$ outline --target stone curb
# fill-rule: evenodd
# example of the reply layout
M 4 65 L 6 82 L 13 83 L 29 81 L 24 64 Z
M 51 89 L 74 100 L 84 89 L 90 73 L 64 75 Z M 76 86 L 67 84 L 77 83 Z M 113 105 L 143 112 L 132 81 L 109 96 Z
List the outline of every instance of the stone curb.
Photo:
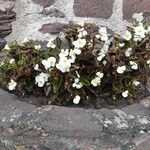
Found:
M 140 103 L 136 103 L 132 105 L 119 109 L 114 109 L 110 110 L 110 109 L 103 108 L 99 110 L 88 109 L 76 108 L 71 108 L 52 106 L 46 106 L 39 108 L 27 103 L 16 100 L 17 97 L 2 90 L 0 90 L 1 100 L 0 110 L 1 126 L 8 132 L 9 128 L 13 126 L 13 128 L 9 134 L 9 138 L 23 131 L 23 134 L 29 131 L 33 131 L 30 134 L 33 132 L 38 136 L 37 133 L 38 132 L 46 134 L 49 138 L 54 136 L 58 136 L 62 138 L 87 138 L 106 139 L 110 141 L 116 145 L 126 146 L 126 145 L 130 146 L 134 143 L 134 137 L 140 136 L 147 133 L 149 138 L 150 128 L 150 97 L 143 99 Z

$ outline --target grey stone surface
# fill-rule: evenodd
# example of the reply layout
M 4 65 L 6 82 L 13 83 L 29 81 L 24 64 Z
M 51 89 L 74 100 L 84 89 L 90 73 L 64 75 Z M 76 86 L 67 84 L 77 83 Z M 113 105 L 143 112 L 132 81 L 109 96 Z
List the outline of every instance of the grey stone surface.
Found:
M 124 149 L 130 150 L 132 146 L 132 148 L 139 150 L 144 144 L 148 146 L 149 142 L 150 134 L 150 96 L 142 100 L 141 103 L 131 105 L 124 108 L 112 109 L 113 110 L 104 108 L 99 110 L 89 109 L 75 108 L 71 108 L 52 106 L 35 107 L 35 106 L 17 100 L 17 97 L 2 90 L 0 90 L 1 101 L 0 108 L 0 116 L 1 120 L 0 129 L 0 145 L 6 149 L 15 150 L 21 148 L 32 150 L 43 150 L 47 149 L 56 150 L 78 150 L 119 150 Z M 27 100 L 31 98 L 26 98 Z
M 19 118 L 22 114 L 27 113 L 31 111 L 36 108 L 36 107 L 27 103 L 19 101 L 18 99 L 17 101 L 17 97 L 13 94 L 10 94 L 5 91 L 1 89 L 0 90 L 0 122 L 1 126 L 4 122 L 4 124 L 8 122 L 12 122 L 17 118 Z
M 0 90 L 0 150 L 131 150 L 146 150 L 150 148 L 150 97 L 145 98 L 140 102 L 123 108 L 113 109 L 108 109 L 104 108 L 99 110 L 76 108 L 69 108 L 53 106 L 46 106 L 39 108 L 30 104 L 20 101 L 19 101 L 17 97 L 2 90 Z M 8 35 L 11 31 L 11 23 L 13 20 L 13 31 L 7 39 L 8 41 L 17 40 L 20 42 L 27 37 L 34 40 L 43 41 L 48 41 L 50 37 L 55 37 L 71 22 L 77 23 L 82 20 L 86 22 L 92 22 L 98 25 L 106 26 L 115 31 L 119 32 L 123 31 L 127 22 L 123 20 L 123 16 L 131 17 L 134 11 L 137 12 L 144 10 L 145 14 L 149 15 L 149 10 L 146 9 L 149 5 L 149 2 L 145 5 L 146 0 L 141 1 L 137 11 L 137 8 L 127 7 L 130 9 L 125 9 L 128 4 L 126 0 L 116 0 L 108 1 L 100 0 L 100 1 L 94 0 L 89 3 L 91 1 L 65 0 L 0 0 L 0 47 L 4 47 L 5 41 L 3 37 Z M 14 21 L 14 16 L 12 9 L 15 1 L 14 9 L 17 13 L 17 19 Z M 24 101 L 30 102 L 30 98 L 25 98 Z M 100 2 L 104 2 L 100 6 L 96 5 Z M 149 90 L 149 81 L 146 88 Z M 137 7 L 134 0 L 132 3 Z M 109 10 L 108 7 L 112 7 Z M 123 10 L 123 5 L 124 7 L 124 13 Z
M 135 13 L 140 13 L 142 12 L 144 16 L 145 17 L 150 19 L 150 8 L 149 10 L 150 6 L 150 1 L 148 0 L 124 0 L 123 9 L 123 17 L 124 19 L 128 19 L 128 20 L 132 19 L 132 15 Z
M 12 11 L 13 5 L 14 5 L 14 1 L 6 0 L 8 1 L 0 0 L 0 49 L 1 51 L 4 47 L 6 43 L 6 40 L 4 38 L 9 35 L 12 31 L 12 27 L 11 23 L 15 18 L 15 14 L 16 16 L 15 12 Z
M 150 77 L 147 82 L 147 86 L 146 86 L 148 91 L 150 92 Z
M 55 23 L 58 23 L 62 25 L 61 29 L 63 29 L 64 24 L 68 24 L 72 21 L 75 25 L 78 21 L 79 23 L 82 19 L 85 22 L 92 22 L 98 25 L 106 26 L 112 30 L 118 32 L 122 32 L 125 28 L 126 22 L 124 22 L 122 18 L 123 14 L 122 10 L 123 6 L 123 0 L 114 0 L 114 4 L 112 0 L 110 4 L 109 1 L 105 2 L 106 1 L 102 0 L 101 1 L 100 9 L 97 4 L 100 3 L 96 0 L 92 1 L 91 2 L 90 4 L 88 0 L 87 1 L 84 6 L 83 0 L 81 7 L 88 6 L 87 14 L 88 12 L 90 16 L 80 16 L 76 16 L 73 8 L 76 7 L 77 3 L 79 6 L 81 2 L 77 2 L 73 0 L 53 0 L 55 1 L 49 0 L 44 1 L 40 0 L 16 0 L 15 7 L 14 5 L 14 10 L 17 14 L 17 19 L 13 24 L 13 31 L 12 33 L 7 39 L 9 42 L 13 40 L 18 40 L 16 41 L 22 42 L 24 38 L 28 38 L 34 40 L 43 41 L 47 41 L 52 37 L 56 37 L 59 33 L 61 30 L 58 32 L 53 33 L 52 29 Z M 49 32 L 42 32 L 38 30 L 41 29 L 44 24 L 48 24 L 51 25 Z M 98 12 L 95 14 L 93 12 L 97 10 L 93 7 L 96 7 Z M 82 11 L 87 9 L 85 7 Z M 102 11 L 102 15 L 100 12 L 98 11 Z M 105 5 L 106 8 L 102 7 Z M 108 7 L 112 7 L 110 8 L 108 10 Z M 47 12 L 45 13 L 43 15 L 43 12 Z M 96 16 L 93 18 L 94 14 Z M 104 12 L 101 10 L 105 10 Z
M 144 136 L 138 139 L 136 139 L 135 143 L 136 141 L 136 145 L 135 150 L 149 150 L 150 148 L 150 137 L 148 136 Z
M 83 1 L 79 0 L 74 0 L 74 11 L 76 16 L 83 17 L 101 18 L 107 19 L 111 17 L 113 9 L 113 6 L 114 0 L 81 0 Z

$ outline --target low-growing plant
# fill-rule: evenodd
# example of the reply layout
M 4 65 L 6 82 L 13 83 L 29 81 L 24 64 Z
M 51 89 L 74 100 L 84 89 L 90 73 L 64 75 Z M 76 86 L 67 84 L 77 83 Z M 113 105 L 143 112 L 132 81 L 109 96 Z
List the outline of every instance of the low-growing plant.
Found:
M 15 90 L 18 92 L 23 94 L 27 92 L 35 92 L 38 94 L 46 95 L 49 99 L 50 104 L 64 105 L 70 101 L 71 101 L 75 104 L 91 102 L 95 102 L 95 108 L 99 105 L 96 103 L 100 101 L 101 96 L 107 96 L 112 97 L 112 100 L 117 100 L 122 98 L 135 99 L 136 97 L 136 92 L 139 84 L 145 84 L 150 75 L 150 26 L 147 21 L 143 21 L 143 17 L 137 14 L 135 17 L 136 19 L 132 26 L 128 27 L 126 33 L 122 36 L 116 33 L 108 35 L 106 27 L 96 27 L 92 24 L 86 24 L 82 22 L 66 30 L 65 35 L 65 47 L 64 44 L 64 38 L 63 40 L 59 37 L 50 40 L 47 45 L 48 50 L 43 48 L 39 45 L 35 45 L 30 41 L 26 41 L 20 45 L 16 42 L 14 42 L 9 46 L 7 45 L 4 50 L 5 52 L 5 57 L 1 63 L 0 70 L 1 77 L 0 80 L 1 84 L 5 86 L 10 90 Z

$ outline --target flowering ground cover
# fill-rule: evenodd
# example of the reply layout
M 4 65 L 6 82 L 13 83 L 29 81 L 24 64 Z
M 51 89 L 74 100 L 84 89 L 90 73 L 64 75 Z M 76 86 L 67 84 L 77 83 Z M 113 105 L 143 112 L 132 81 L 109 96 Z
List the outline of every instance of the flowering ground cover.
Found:
M 137 90 L 140 85 L 146 84 L 147 80 L 150 76 L 150 26 L 148 22 L 144 20 L 141 14 L 135 14 L 133 24 L 128 28 L 124 35 L 121 35 L 117 33 L 109 34 L 106 27 L 96 27 L 92 24 L 88 24 L 81 22 L 67 29 L 64 34 L 64 38 L 57 37 L 56 39 L 50 39 L 45 48 L 40 45 L 36 45 L 28 39 L 25 39 L 20 45 L 15 41 L 10 44 L 5 46 L 4 50 L 5 56 L 0 66 L 0 79 L 1 85 L 5 86 L 11 91 L 16 91 L 17 94 L 36 93 L 36 95 L 47 97 L 47 104 L 65 105 L 73 103 L 74 104 L 82 104 L 86 105 L 92 102 L 97 109 L 100 106 L 102 101 L 102 97 L 110 98 L 113 103 L 116 103 L 120 100 L 124 99 L 128 101 L 136 100 L 137 96 Z

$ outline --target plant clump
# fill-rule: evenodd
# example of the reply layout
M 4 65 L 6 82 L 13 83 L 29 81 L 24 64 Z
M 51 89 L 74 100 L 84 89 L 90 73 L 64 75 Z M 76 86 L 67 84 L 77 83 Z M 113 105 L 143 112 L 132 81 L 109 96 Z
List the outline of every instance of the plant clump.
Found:
M 150 26 L 147 21 L 144 21 L 142 15 L 134 15 L 135 19 L 133 25 L 127 28 L 127 30 L 123 36 L 116 33 L 112 34 L 108 34 L 107 28 L 101 26 L 98 28 L 91 24 L 87 24 L 82 22 L 66 30 L 65 35 L 65 47 L 62 39 L 59 37 L 50 40 L 47 45 L 47 49 L 42 48 L 40 45 L 34 45 L 32 41 L 26 40 L 20 45 L 16 42 L 14 42 L 4 48 L 5 53 L 5 57 L 1 63 L 0 68 L 0 80 L 1 84 L 7 87 L 11 91 L 15 90 L 17 92 L 23 94 L 31 92 L 45 96 L 49 98 L 49 104 L 65 105 L 70 102 L 76 104 L 83 103 L 94 102 L 96 107 L 101 100 L 101 96 L 106 96 L 111 97 L 113 101 L 116 101 L 123 98 L 127 98 L 128 100 L 132 100 L 136 98 L 137 87 L 141 84 L 145 84 L 150 75 Z

